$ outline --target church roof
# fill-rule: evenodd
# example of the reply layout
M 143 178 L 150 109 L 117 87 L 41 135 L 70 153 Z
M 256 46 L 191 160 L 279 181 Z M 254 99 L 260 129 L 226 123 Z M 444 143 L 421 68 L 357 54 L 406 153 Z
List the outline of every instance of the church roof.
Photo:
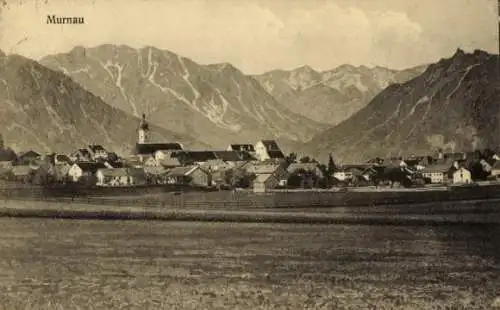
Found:
M 135 153 L 139 155 L 153 155 L 156 151 L 163 150 L 182 150 L 182 147 L 180 143 L 143 143 L 145 144 L 136 143 Z
M 248 152 L 244 151 L 214 151 L 216 158 L 225 161 L 245 161 L 250 160 L 253 158 Z

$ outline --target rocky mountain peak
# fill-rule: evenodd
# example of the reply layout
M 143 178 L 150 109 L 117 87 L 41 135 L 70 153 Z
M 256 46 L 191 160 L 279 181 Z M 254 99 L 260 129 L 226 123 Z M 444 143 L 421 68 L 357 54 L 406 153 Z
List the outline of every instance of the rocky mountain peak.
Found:
M 228 143 L 244 143 L 256 140 L 263 136 L 286 138 L 292 140 L 306 140 L 326 127 L 291 111 L 282 105 L 251 77 L 247 76 L 230 64 L 201 65 L 189 59 L 168 51 L 149 46 L 138 48 L 108 44 L 85 49 L 85 53 L 71 53 L 45 57 L 41 62 L 45 66 L 63 72 L 114 107 L 132 115 L 139 116 L 143 111 L 149 115 L 151 123 L 176 132 L 197 136 L 206 143 L 217 147 L 226 148 Z
M 359 158 L 383 157 L 400 153 L 426 153 L 438 148 L 468 151 L 478 144 L 488 147 L 495 147 L 500 144 L 500 91 L 496 65 L 500 59 L 497 55 L 492 55 L 482 51 L 467 53 L 459 50 L 455 54 L 432 65 L 422 74 L 402 84 L 394 84 L 381 92 L 365 107 L 348 119 L 314 138 L 305 147 L 312 150 L 315 155 L 320 156 L 333 152 L 340 158 L 348 156 Z

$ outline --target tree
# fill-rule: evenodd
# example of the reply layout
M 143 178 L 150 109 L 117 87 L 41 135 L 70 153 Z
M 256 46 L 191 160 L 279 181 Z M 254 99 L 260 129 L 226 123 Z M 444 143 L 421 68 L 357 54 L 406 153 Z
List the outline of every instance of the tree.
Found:
M 311 158 L 308 156 L 304 156 L 306 157 L 302 157 L 300 160 L 300 163 L 309 163 L 311 162 Z
M 36 185 L 48 185 L 54 182 L 55 179 L 53 175 L 50 174 L 49 169 L 48 169 L 44 167 L 39 167 L 41 168 L 37 169 L 32 178 L 32 183 Z
M 489 175 L 489 173 L 484 170 L 483 167 L 480 162 L 475 162 L 470 166 L 471 178 L 474 180 L 486 180 Z
M 486 159 L 488 159 L 492 158 L 495 154 L 490 148 L 486 148 L 485 150 L 484 148 L 483 154 Z
M 337 167 L 331 155 L 329 155 L 328 168 L 328 170 L 327 168 L 328 175 L 332 174 L 337 171 Z
M 297 154 L 292 152 L 292 153 L 289 154 L 285 159 L 287 164 L 289 165 L 295 162 L 297 158 Z
M 404 186 L 405 187 L 411 187 L 413 184 L 412 180 L 409 177 L 406 173 L 399 168 L 393 167 L 388 167 L 378 172 L 378 174 L 374 180 L 376 185 L 377 185 L 381 182 L 387 181 L 390 182 L 392 188 L 396 182 Z
M 314 172 L 303 169 L 297 169 L 290 175 L 287 181 L 288 186 L 295 188 L 299 187 L 302 188 L 310 187 L 314 187 L 315 184 L 318 178 Z
M 119 158 L 117 154 L 113 152 L 109 152 L 108 155 L 108 160 L 111 162 L 116 162 L 120 159 Z
M 224 172 L 224 179 L 225 183 L 234 188 L 237 187 L 242 188 L 246 188 L 250 187 L 254 180 L 256 176 L 252 173 L 246 173 L 243 169 L 239 169 L 235 168 L 236 169 L 231 169 Z

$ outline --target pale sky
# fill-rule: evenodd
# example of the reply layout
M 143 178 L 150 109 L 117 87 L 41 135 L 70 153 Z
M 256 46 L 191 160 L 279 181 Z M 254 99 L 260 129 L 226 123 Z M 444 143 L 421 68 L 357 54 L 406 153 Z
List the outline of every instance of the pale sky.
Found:
M 479 49 L 498 54 L 497 0 L 92 0 L 9 0 L 10 4 L 4 6 L 0 14 L 0 49 L 7 53 L 17 53 L 36 60 L 48 54 L 67 52 L 77 45 L 91 47 L 103 44 L 124 44 L 136 48 L 151 46 L 172 51 L 202 64 L 229 62 L 248 74 L 256 74 L 275 69 L 291 69 L 304 65 L 308 65 L 318 70 L 327 70 L 343 64 L 374 66 L 378 65 L 398 69 L 436 61 L 443 57 L 450 57 L 458 47 L 468 51 Z M 86 25 L 46 25 L 47 13 L 62 16 L 84 16 Z

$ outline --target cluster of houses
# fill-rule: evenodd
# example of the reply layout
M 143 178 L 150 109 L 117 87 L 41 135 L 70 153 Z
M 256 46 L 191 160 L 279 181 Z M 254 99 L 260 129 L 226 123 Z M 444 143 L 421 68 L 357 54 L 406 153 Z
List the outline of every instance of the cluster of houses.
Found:
M 186 150 L 181 143 L 153 143 L 149 141 L 149 127 L 144 116 L 138 130 L 138 139 L 133 154 L 122 157 L 105 149 L 102 145 L 90 144 L 69 154 L 40 154 L 32 150 L 17 155 L 11 149 L 0 147 L 0 177 L 6 180 L 39 184 L 62 183 L 77 183 L 88 186 L 109 187 L 119 187 L 176 184 L 198 187 L 231 187 L 230 183 L 241 184 L 246 182 L 249 187 L 266 188 L 278 178 L 280 182 L 285 176 L 281 163 L 285 157 L 274 140 L 263 140 L 253 144 L 232 144 L 223 150 Z
M 328 165 L 323 165 L 313 160 L 297 160 L 292 156 L 285 156 L 275 140 L 261 140 L 254 144 L 230 144 L 225 150 L 186 150 L 181 143 L 153 143 L 149 141 L 149 128 L 144 115 L 138 130 L 138 139 L 133 154 L 123 157 L 107 150 L 101 145 L 90 144 L 69 154 L 40 154 L 32 150 L 18 155 L 8 148 L 0 147 L 0 175 L 3 179 L 27 183 L 43 184 L 58 183 L 79 183 L 87 186 L 110 187 L 145 186 L 159 186 L 173 184 L 197 187 L 213 187 L 221 189 L 239 187 L 253 188 L 257 193 L 277 188 L 310 188 L 317 187 L 378 185 L 385 182 L 393 183 L 428 184 L 470 183 L 479 179 L 497 178 L 500 174 L 500 158 L 492 152 L 485 154 L 479 152 L 461 153 L 444 153 L 440 151 L 434 156 L 414 156 L 406 158 L 372 159 L 368 163 L 336 166 L 331 157 Z

